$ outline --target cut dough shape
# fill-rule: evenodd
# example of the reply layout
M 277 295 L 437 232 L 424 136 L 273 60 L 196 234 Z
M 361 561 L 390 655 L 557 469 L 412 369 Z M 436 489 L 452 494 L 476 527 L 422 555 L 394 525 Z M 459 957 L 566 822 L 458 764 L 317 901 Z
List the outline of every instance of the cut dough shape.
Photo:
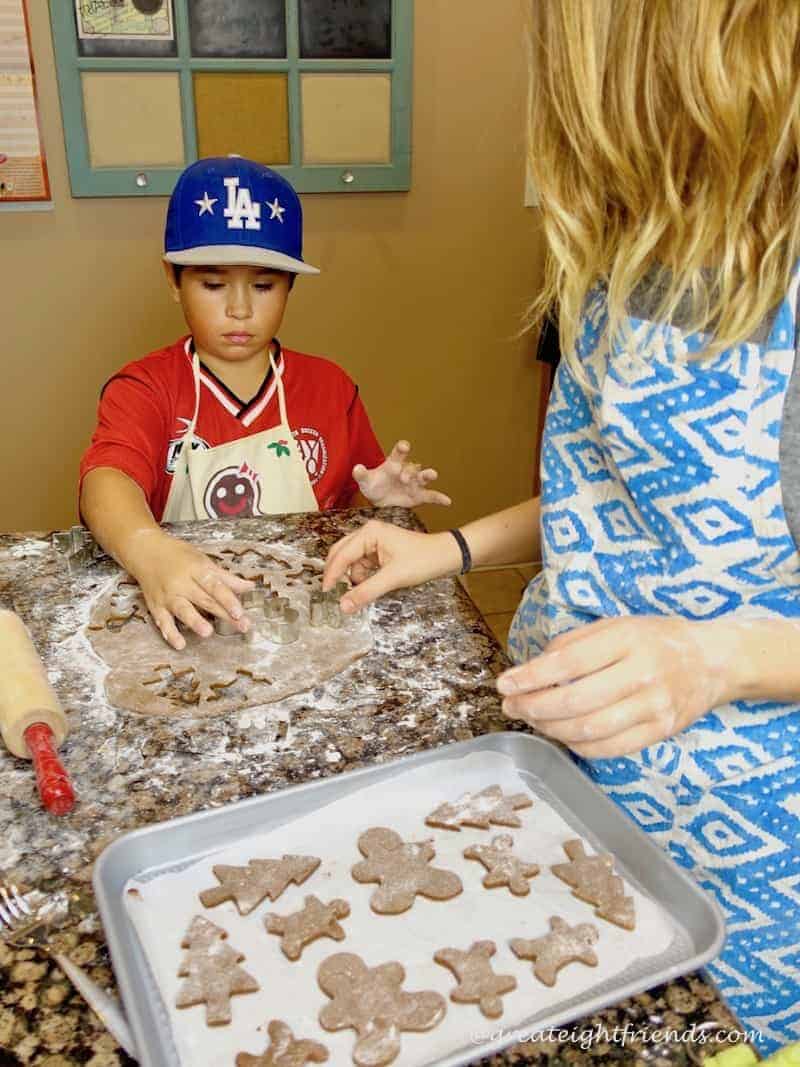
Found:
M 584 923 L 572 927 L 560 916 L 552 916 L 549 920 L 551 933 L 535 939 L 513 939 L 508 943 L 517 958 L 534 961 L 534 974 L 544 984 L 552 987 L 555 983 L 558 971 L 570 962 L 581 962 L 592 967 L 597 966 L 598 959 L 593 947 L 598 939 L 598 932 L 592 924 Z
M 490 960 L 496 954 L 496 946 L 494 942 L 487 940 L 473 943 L 469 950 L 465 952 L 454 948 L 447 948 L 437 951 L 434 956 L 434 961 L 448 968 L 459 983 L 450 994 L 450 999 L 457 1003 L 468 1004 L 478 1004 L 482 1013 L 488 1018 L 499 1018 L 503 1012 L 502 996 L 516 989 L 517 981 L 512 975 L 495 975 Z
M 508 887 L 513 895 L 522 896 L 529 894 L 530 888 L 528 880 L 539 874 L 540 869 L 538 865 L 521 860 L 512 853 L 514 842 L 512 835 L 502 834 L 492 838 L 490 845 L 473 845 L 463 851 L 463 856 L 468 859 L 479 861 L 488 872 L 481 881 L 484 888 Z
M 322 861 L 316 857 L 285 855 L 280 859 L 251 859 L 246 867 L 216 865 L 211 869 L 221 885 L 200 892 L 199 897 L 204 907 L 213 908 L 228 900 L 234 900 L 241 915 L 247 915 L 268 896 L 274 902 L 290 884 L 302 885 L 319 866 Z
M 442 804 L 426 817 L 425 823 L 432 827 L 459 831 L 463 825 L 480 829 L 488 829 L 491 824 L 512 827 L 521 827 L 521 821 L 514 811 L 532 806 L 532 800 L 524 793 L 504 796 L 500 785 L 492 785 L 476 793 L 466 793 L 456 801 Z
M 340 628 L 310 626 L 309 610 L 312 594 L 321 590 L 322 561 L 309 559 L 293 549 L 236 540 L 198 546 L 219 565 L 270 590 L 274 596 L 287 598 L 299 615 L 299 639 L 286 646 L 271 639 L 270 622 L 261 611 L 248 611 L 253 630 L 247 635 L 199 637 L 186 629 L 186 648 L 178 652 L 168 646 L 152 622 L 137 584 L 123 573 L 97 601 L 87 627 L 88 640 L 110 669 L 105 681 L 106 694 L 112 705 L 144 715 L 173 716 L 215 716 L 277 701 L 321 684 L 367 653 L 374 645 L 367 612 L 345 618 Z
M 552 865 L 551 869 L 554 874 L 573 888 L 573 896 L 580 900 L 595 905 L 595 915 L 630 931 L 635 929 L 635 907 L 633 898 L 625 895 L 623 880 L 613 872 L 613 858 L 610 854 L 587 855 L 581 839 L 571 839 L 562 846 L 571 862 Z
M 329 1053 L 325 1046 L 315 1041 L 304 1039 L 295 1039 L 291 1028 L 281 1020 L 271 1020 L 268 1026 L 270 1043 L 266 1051 L 260 1056 L 242 1052 L 237 1055 L 234 1067 L 304 1067 L 309 1063 L 322 1063 L 328 1061 Z
M 432 991 L 409 993 L 401 988 L 405 980 L 405 970 L 399 962 L 391 962 L 369 969 L 359 955 L 340 953 L 325 959 L 318 970 L 318 981 L 322 990 L 331 1000 L 319 1013 L 319 1024 L 330 1032 L 352 1027 L 358 1035 L 352 1054 L 353 1061 L 360 1067 L 382 1067 L 395 1060 L 401 1050 L 400 1031 L 427 1031 L 439 1024 L 446 1012 L 446 1002 L 440 994 Z
M 359 883 L 377 882 L 380 886 L 371 896 L 370 907 L 379 914 L 399 914 L 411 908 L 417 895 L 439 901 L 448 900 L 462 892 L 463 885 L 458 875 L 442 868 L 431 867 L 430 864 L 436 853 L 430 841 L 407 843 L 394 831 L 386 828 L 372 828 L 361 834 L 358 840 L 358 847 L 365 859 L 353 866 L 351 876 Z
M 258 992 L 259 983 L 238 964 L 246 958 L 240 951 L 225 943 L 228 932 L 200 916 L 195 916 L 181 944 L 187 951 L 177 975 L 186 979 L 179 989 L 175 1003 L 177 1008 L 186 1008 L 201 1004 L 206 1004 L 206 1024 L 210 1026 L 227 1025 L 231 1020 L 230 999 L 232 995 Z
M 322 937 L 327 937 L 337 941 L 345 940 L 346 933 L 338 921 L 350 915 L 350 905 L 344 899 L 335 899 L 326 905 L 314 895 L 305 896 L 303 908 L 284 916 L 274 913 L 268 913 L 265 917 L 265 925 L 267 932 L 281 937 L 281 949 L 288 959 L 294 961 L 299 959 L 305 946 Z

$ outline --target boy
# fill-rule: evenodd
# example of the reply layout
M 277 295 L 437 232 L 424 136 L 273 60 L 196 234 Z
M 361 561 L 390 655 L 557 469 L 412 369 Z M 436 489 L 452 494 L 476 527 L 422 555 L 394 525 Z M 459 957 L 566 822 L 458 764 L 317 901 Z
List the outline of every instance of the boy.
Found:
M 437 473 L 406 462 L 410 445 L 400 441 L 385 460 L 354 384 L 340 368 L 325 360 L 282 349 L 276 337 L 296 274 L 319 273 L 302 259 L 302 214 L 299 198 L 286 180 L 263 165 L 238 157 L 199 160 L 183 172 L 170 199 L 166 224 L 164 266 L 174 299 L 180 303 L 191 335 L 124 367 L 103 389 L 93 441 L 81 461 L 80 506 L 82 516 L 97 539 L 138 581 L 154 621 L 169 644 L 180 650 L 185 644 L 175 620 L 205 637 L 213 628 L 201 612 L 232 620 L 246 631 L 247 621 L 237 596 L 252 585 L 216 566 L 204 553 L 161 530 L 159 522 L 306 511 L 363 504 L 413 506 L 423 503 L 450 504 L 449 498 L 426 488 Z

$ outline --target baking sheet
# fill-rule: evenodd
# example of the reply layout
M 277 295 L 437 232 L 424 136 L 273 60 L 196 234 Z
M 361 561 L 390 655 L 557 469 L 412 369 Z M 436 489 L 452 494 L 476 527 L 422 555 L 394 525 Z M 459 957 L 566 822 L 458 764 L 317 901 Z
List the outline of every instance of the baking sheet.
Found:
M 636 901 L 637 929 L 632 934 L 594 916 L 592 906 L 574 899 L 569 888 L 552 874 L 549 865 L 566 860 L 562 842 L 583 834 L 581 826 L 529 791 L 509 755 L 480 751 L 457 760 L 433 761 L 344 797 L 290 823 L 195 860 L 181 870 L 144 872 L 129 880 L 124 899 L 162 998 L 181 1065 L 233 1064 L 238 1051 L 261 1054 L 267 1046 L 266 1025 L 271 1018 L 284 1019 L 298 1036 L 321 1041 L 330 1051 L 332 1064 L 350 1064 L 355 1032 L 326 1033 L 317 1022 L 318 1011 L 328 1000 L 316 983 L 316 971 L 323 959 L 337 952 L 356 952 L 371 967 L 395 959 L 405 965 L 407 990 L 434 989 L 447 999 L 447 1015 L 437 1028 L 424 1034 L 404 1033 L 397 1067 L 410 1067 L 439 1061 L 463 1048 L 466 1059 L 476 1057 L 482 1044 L 496 1041 L 501 1031 L 523 1030 L 532 1016 L 558 1014 L 559 1005 L 589 1000 L 643 956 L 653 961 L 689 937 L 661 906 L 625 882 Z M 371 826 L 389 826 L 410 842 L 432 838 L 437 853 L 432 865 L 457 872 L 465 891 L 449 902 L 434 902 L 418 897 L 411 910 L 399 916 L 378 916 L 368 907 L 375 885 L 358 885 L 349 872 L 362 857 L 356 846 L 358 835 Z M 204 1006 L 181 1010 L 172 1006 L 182 980 L 176 975 L 184 953 L 179 944 L 193 916 L 201 914 L 228 932 L 228 944 L 245 954 L 242 966 L 259 981 L 261 991 L 231 998 L 232 1023 L 225 1027 L 206 1027 Z M 285 852 L 319 856 L 324 862 L 303 886 L 290 886 L 275 903 L 267 901 L 242 918 L 231 901 L 210 910 L 199 905 L 198 891 L 218 884 L 210 869 L 216 862 L 242 866 L 251 858 L 280 856 Z M 431 959 L 437 948 L 465 948 L 478 939 L 494 939 L 498 950 L 492 962 L 496 973 L 516 976 L 517 989 L 503 998 L 504 1013 L 500 1020 L 487 1020 L 476 1005 L 456 1005 L 448 999 L 456 979 Z M 532 976 L 532 963 L 516 959 L 508 946 L 509 937 L 538 937 L 548 931 L 548 918 L 556 913 L 572 924 L 591 921 L 599 932 L 596 969 L 574 962 L 563 969 L 551 990 Z M 498 782 L 506 793 L 529 792 L 535 804 L 519 812 L 523 827 L 453 832 L 424 826 L 424 819 L 438 804 Z M 307 893 L 326 901 L 340 896 L 349 902 L 352 914 L 341 922 L 347 935 L 342 943 L 323 938 L 305 948 L 299 962 L 289 962 L 280 950 L 280 938 L 265 933 L 262 917 L 269 911 L 284 915 L 301 907 Z M 516 856 L 541 866 L 526 897 L 514 897 L 507 888 L 483 889 L 484 866 L 462 858 L 465 847 L 511 832 Z

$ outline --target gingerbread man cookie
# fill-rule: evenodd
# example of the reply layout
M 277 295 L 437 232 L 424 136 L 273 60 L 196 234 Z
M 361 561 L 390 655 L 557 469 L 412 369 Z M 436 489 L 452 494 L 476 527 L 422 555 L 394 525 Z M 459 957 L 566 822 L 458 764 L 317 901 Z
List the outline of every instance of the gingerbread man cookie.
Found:
M 481 882 L 485 888 L 507 886 L 514 895 L 520 896 L 529 894 L 530 888 L 527 880 L 536 876 L 540 870 L 538 865 L 520 860 L 511 852 L 514 843 L 512 835 L 503 834 L 493 837 L 490 845 L 475 845 L 463 850 L 464 858 L 478 860 L 488 871 Z
M 521 820 L 513 812 L 532 806 L 532 801 L 525 793 L 504 796 L 500 785 L 492 785 L 477 793 L 465 793 L 457 802 L 446 802 L 435 809 L 424 821 L 428 826 L 458 831 L 464 826 L 487 830 L 491 824 L 513 827 L 521 827 Z
M 359 883 L 377 882 L 379 886 L 370 899 L 371 909 L 380 914 L 398 914 L 409 909 L 418 894 L 433 900 L 448 900 L 462 892 L 463 885 L 459 877 L 452 872 L 428 866 L 436 853 L 430 841 L 407 843 L 393 830 L 385 828 L 372 828 L 361 834 L 358 840 L 358 847 L 365 859 L 352 867 L 352 877 Z
M 400 1035 L 402 1031 L 427 1031 L 438 1025 L 446 1012 L 446 1002 L 440 994 L 430 991 L 411 993 L 403 991 L 401 987 L 405 979 L 405 970 L 399 962 L 389 962 L 370 969 L 359 956 L 348 953 L 339 953 L 324 960 L 318 971 L 318 981 L 322 990 L 332 1001 L 320 1010 L 319 1021 L 323 1028 L 330 1031 L 352 1028 L 358 1033 L 352 1056 L 357 1067 L 384 1067 L 396 1058 L 401 1048 Z
M 337 920 L 346 917 L 350 914 L 350 905 L 342 899 L 336 899 L 325 905 L 314 895 L 305 896 L 304 907 L 286 916 L 270 913 L 265 916 L 265 925 L 268 932 L 281 936 L 281 950 L 292 961 L 299 959 L 305 946 L 318 938 L 328 937 L 340 942 L 346 937 L 345 932 Z
M 633 898 L 625 895 L 623 879 L 613 873 L 613 858 L 608 854 L 587 856 L 583 843 L 580 839 L 572 839 L 562 845 L 571 862 L 552 865 L 551 869 L 554 874 L 573 888 L 573 896 L 595 906 L 595 915 L 628 930 L 635 930 L 635 908 Z
M 179 1009 L 206 1003 L 206 1025 L 211 1026 L 228 1024 L 231 1020 L 230 996 L 259 991 L 259 983 L 238 965 L 245 957 L 239 951 L 224 943 L 228 935 L 226 931 L 200 916 L 195 915 L 182 942 L 182 947 L 188 950 L 177 975 L 188 979 L 180 986 L 175 1003 Z
M 555 983 L 557 973 L 562 967 L 571 962 L 582 962 L 589 966 L 596 966 L 599 960 L 592 946 L 598 941 L 598 932 L 592 924 L 581 924 L 571 928 L 562 917 L 554 916 L 549 919 L 552 932 L 537 939 L 512 939 L 509 943 L 512 950 L 518 958 L 535 961 L 534 975 L 545 984 L 552 987 Z
M 199 896 L 204 907 L 213 908 L 228 900 L 234 900 L 241 916 L 248 914 L 268 896 L 272 902 L 276 900 L 291 883 L 300 885 L 319 867 L 321 860 L 316 857 L 285 855 L 280 859 L 251 859 L 246 867 L 217 865 L 212 868 L 215 876 L 221 882 L 219 886 L 202 891 Z
M 272 1020 L 268 1026 L 270 1041 L 268 1048 L 262 1055 L 258 1056 L 243 1052 L 238 1054 L 235 1061 L 235 1067 L 304 1067 L 309 1063 L 321 1063 L 328 1060 L 329 1054 L 325 1046 L 317 1042 L 306 1039 L 296 1040 L 290 1027 L 280 1020 Z
M 458 981 L 458 985 L 450 994 L 450 999 L 457 1003 L 478 1004 L 482 1013 L 489 1018 L 498 1018 L 503 1012 L 502 995 L 512 991 L 518 986 L 514 976 L 494 974 L 490 960 L 496 954 L 496 945 L 491 941 L 474 942 L 467 952 L 449 948 L 436 951 L 434 961 L 448 968 Z

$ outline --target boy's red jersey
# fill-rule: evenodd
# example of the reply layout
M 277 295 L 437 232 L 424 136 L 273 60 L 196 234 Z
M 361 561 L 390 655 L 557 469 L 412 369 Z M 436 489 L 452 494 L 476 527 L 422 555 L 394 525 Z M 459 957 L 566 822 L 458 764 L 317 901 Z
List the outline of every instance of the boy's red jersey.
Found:
M 195 398 L 190 338 L 184 338 L 123 367 L 104 387 L 99 401 L 97 426 L 80 466 L 80 483 L 90 470 L 110 466 L 128 475 L 142 488 L 154 516 L 159 522 L 164 512 L 177 459 L 194 412 Z M 320 510 L 348 506 L 358 489 L 350 473 L 358 462 L 371 469 L 385 460 L 354 383 L 340 367 L 325 359 L 281 348 L 275 361 L 284 387 L 289 423 L 302 454 Z M 280 422 L 276 384 L 271 369 L 257 394 L 245 404 L 201 363 L 199 412 L 195 432 L 195 447 L 216 447 L 272 428 Z

